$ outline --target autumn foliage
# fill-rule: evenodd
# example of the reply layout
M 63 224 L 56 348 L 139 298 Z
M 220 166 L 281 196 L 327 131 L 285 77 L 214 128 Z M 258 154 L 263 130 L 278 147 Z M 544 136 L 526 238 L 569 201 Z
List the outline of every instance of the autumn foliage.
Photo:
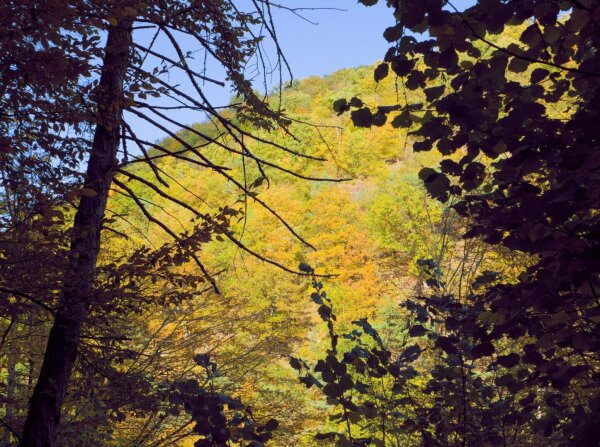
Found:
M 600 68 L 600 5 L 594 0 L 481 0 L 464 10 L 442 0 L 385 1 L 396 23 L 382 32 L 391 47 L 378 63 L 281 85 L 265 97 L 256 91 L 247 67 L 260 66 L 268 38 L 276 49 L 273 69 L 287 67 L 270 9 L 290 7 L 263 0 L 246 4 L 212 1 L 6 2 L 0 6 L 5 30 L 0 32 L 0 386 L 0 445 L 43 446 L 366 446 L 593 446 L 600 438 L 598 207 Z M 214 106 L 205 94 L 206 84 L 224 88 L 226 79 L 234 89 L 230 107 Z M 155 143 L 136 131 L 136 119 L 153 126 L 168 136 Z M 204 114 L 202 121 L 192 125 L 175 118 L 178 110 Z M 198 55 L 222 68 L 224 80 L 210 76 Z M 368 8 L 378 0 L 359 0 Z

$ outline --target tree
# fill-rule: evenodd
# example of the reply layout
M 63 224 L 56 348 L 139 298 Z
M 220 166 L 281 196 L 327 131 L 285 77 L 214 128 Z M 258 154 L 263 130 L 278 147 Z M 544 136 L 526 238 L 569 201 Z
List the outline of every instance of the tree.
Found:
M 186 127 L 169 115 L 173 109 L 202 112 L 215 125 L 215 132 L 209 135 L 197 129 L 187 129 L 221 149 L 254 162 L 264 178 L 268 169 L 283 169 L 254 155 L 247 142 L 257 140 L 298 157 L 317 159 L 260 137 L 260 129 L 286 128 L 288 120 L 255 92 L 245 69 L 253 61 L 267 70 L 262 42 L 266 35 L 275 44 L 278 69 L 287 65 L 278 45 L 269 1 L 252 2 L 253 9 L 243 12 L 233 3 L 219 0 L 207 2 L 185 1 L 162 2 L 110 1 L 101 3 L 75 0 L 70 2 L 5 2 L 2 6 L 4 29 L 2 36 L 2 114 L 3 224 L 15 234 L 15 216 L 35 227 L 27 235 L 44 238 L 48 230 L 71 226 L 64 239 L 69 247 L 54 245 L 57 257 L 65 262 L 47 265 L 58 280 L 41 299 L 17 289 L 16 276 L 3 276 L 2 294 L 36 302 L 53 313 L 53 321 L 41 369 L 31 400 L 20 444 L 24 446 L 51 446 L 59 423 L 61 408 L 80 344 L 82 326 L 97 307 L 95 285 L 98 255 L 104 229 L 111 226 L 104 213 L 110 190 L 129 196 L 146 218 L 167 233 L 175 241 L 167 247 L 175 257 L 192 260 L 216 290 L 216 284 L 198 256 L 201 245 L 217 233 L 266 262 L 291 270 L 249 249 L 226 228 L 234 210 L 225 208 L 213 215 L 203 213 L 168 193 L 169 184 L 153 160 L 171 156 L 219 173 L 235 185 L 245 197 L 257 201 L 302 241 L 300 237 L 269 205 L 252 193 L 245 178 L 236 178 L 169 129 L 172 125 Z M 231 114 L 223 113 L 208 101 L 202 82 L 225 86 L 225 82 L 206 77 L 202 65 L 194 63 L 194 53 L 183 50 L 179 39 L 187 39 L 222 69 L 239 99 Z M 151 213 L 143 199 L 127 183 L 135 182 L 182 207 L 200 221 L 192 233 L 178 235 Z M 164 131 L 185 147 L 177 152 L 145 140 L 126 119 L 133 115 Z M 137 176 L 126 168 L 133 163 L 146 163 L 155 175 L 152 180 Z M 193 94 L 169 80 L 168 74 L 179 69 Z M 137 31 L 151 28 L 155 34 L 148 42 Z M 169 50 L 155 50 L 156 39 L 164 39 Z M 151 101 L 150 97 L 169 97 L 170 103 Z M 60 218 L 40 223 L 41 217 L 54 214 Z M 31 203 L 16 213 L 14 203 Z M 129 144 L 136 146 L 139 156 L 130 153 Z M 32 282 L 40 286 L 45 280 L 40 276 Z M 147 262 L 157 262 L 156 256 Z
M 405 128 L 414 126 L 413 134 L 420 140 L 412 146 L 417 151 L 438 150 L 445 158 L 438 167 L 424 168 L 419 174 L 430 194 L 443 202 L 457 196 L 456 211 L 471 221 L 465 236 L 526 253 L 535 261 L 523 271 L 515 283 L 502 281 L 472 295 L 462 311 L 448 313 L 445 324 L 465 343 L 457 352 L 495 359 L 501 345 L 507 342 L 511 366 L 518 365 L 523 373 L 510 370 L 501 382 L 512 391 L 526 387 L 536 396 L 546 395 L 543 418 L 533 427 L 545 434 L 579 446 L 598 438 L 598 358 L 599 266 L 597 260 L 598 244 L 598 127 L 597 102 L 600 98 L 599 3 L 594 1 L 480 1 L 461 13 L 451 2 L 437 1 L 388 1 L 397 23 L 384 31 L 384 36 L 392 45 L 375 72 L 375 80 L 395 74 L 404 90 L 425 89 L 427 104 L 402 103 L 369 108 L 358 101 L 339 100 L 334 106 L 340 113 L 351 110 L 355 126 L 368 127 L 393 116 L 391 126 Z M 518 403 L 525 413 L 530 401 Z M 368 6 L 378 2 L 362 0 Z

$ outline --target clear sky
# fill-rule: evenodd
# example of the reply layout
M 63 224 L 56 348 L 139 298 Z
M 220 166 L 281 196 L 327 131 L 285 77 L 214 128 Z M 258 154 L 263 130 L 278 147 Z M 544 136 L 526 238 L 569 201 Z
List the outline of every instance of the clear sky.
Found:
M 380 4 L 370 7 L 366 7 L 355 0 L 283 0 L 279 2 L 289 7 L 320 8 L 313 10 L 305 10 L 301 13 L 314 24 L 300 18 L 289 11 L 274 9 L 274 18 L 280 44 L 292 69 L 294 78 L 299 79 L 314 75 L 326 75 L 340 69 L 372 64 L 383 57 L 389 45 L 382 36 L 385 28 L 395 24 L 391 9 L 385 6 L 385 0 L 380 0 Z M 137 130 L 138 134 L 144 135 L 147 140 L 154 141 L 162 138 L 166 135 L 159 130 L 130 116 L 128 119 Z M 214 105 L 226 105 L 231 97 L 231 88 L 222 88 L 205 84 L 206 92 Z M 202 115 L 182 114 L 173 111 L 173 116 L 185 123 L 189 124 L 202 120 Z M 461 10 L 474 2 L 470 0 L 456 0 L 452 3 Z M 212 76 L 216 79 L 222 80 L 222 72 L 216 67 L 207 67 L 213 70 Z M 277 84 L 278 79 L 272 79 L 270 87 Z M 157 42 L 158 48 L 166 43 Z M 185 42 L 180 42 L 182 47 L 186 46 Z

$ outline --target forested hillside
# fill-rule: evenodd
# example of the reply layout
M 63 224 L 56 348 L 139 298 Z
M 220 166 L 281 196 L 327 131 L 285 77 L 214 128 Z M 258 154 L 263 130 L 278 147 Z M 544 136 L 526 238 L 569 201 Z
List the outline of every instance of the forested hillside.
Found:
M 412 153 L 406 132 L 387 127 L 371 129 L 352 129 L 347 116 L 338 116 L 331 104 L 340 97 L 362 94 L 363 100 L 373 104 L 393 100 L 397 92 L 393 82 L 377 84 L 372 77 L 373 66 L 339 71 L 327 77 L 301 80 L 284 90 L 281 106 L 294 122 L 290 127 L 291 135 L 279 134 L 277 140 L 296 150 L 327 158 L 326 162 L 303 161 L 293 157 L 280 157 L 269 146 L 253 145 L 252 154 L 310 178 L 332 179 L 320 181 L 302 179 L 277 169 L 266 169 L 261 175 L 250 157 L 241 160 L 214 145 L 208 145 L 199 134 L 209 135 L 216 131 L 210 123 L 196 124 L 177 135 L 210 156 L 217 164 L 231 168 L 230 174 L 250 186 L 246 197 L 218 175 L 181 160 L 157 161 L 156 165 L 169 185 L 170 194 L 207 212 L 227 206 L 232 215 L 231 228 L 251 250 L 290 269 L 304 263 L 331 277 L 324 278 L 342 328 L 349 329 L 351 322 L 365 317 L 382 326 L 391 339 L 401 337 L 406 325 L 398 304 L 422 288 L 424 280 L 416 263 L 418 259 L 431 259 L 454 272 L 453 288 L 462 281 L 466 283 L 494 257 L 486 249 L 460 241 L 462 223 L 452 210 L 429 197 L 417 177 L 421 167 L 437 163 L 435 155 Z M 203 262 L 209 272 L 214 272 L 221 296 L 211 290 L 166 312 L 159 307 L 142 316 L 144 337 L 153 336 L 164 358 L 155 366 L 168 376 L 176 365 L 189 375 L 196 354 L 209 354 L 223 375 L 217 386 L 244 398 L 259 418 L 270 417 L 279 420 L 278 442 L 312 444 L 310 434 L 321 428 L 327 409 L 323 399 L 310 392 L 306 394 L 289 362 L 289 355 L 315 360 L 326 348 L 326 332 L 310 299 L 310 281 L 266 263 L 217 236 L 203 248 Z M 145 221 L 136 204 L 125 196 L 113 195 L 109 205 L 110 212 L 127 218 L 114 220 L 114 230 L 131 235 L 127 240 L 114 233 L 108 235 L 110 252 L 121 253 L 146 245 L 156 247 L 169 241 L 156 225 Z M 191 229 L 194 216 L 150 190 L 133 176 L 123 175 L 124 181 L 155 210 L 154 217 L 170 228 Z M 280 220 L 254 200 L 254 195 L 275 211 L 306 243 L 291 233 Z M 148 179 L 154 174 L 148 168 L 129 168 L 133 175 Z M 174 152 L 183 149 L 173 138 L 165 145 Z M 457 274 L 461 257 L 468 257 L 466 271 Z M 175 263 L 174 272 L 194 266 Z
M 419 260 L 431 260 L 448 274 L 447 290 L 465 292 L 467 285 L 486 268 L 509 274 L 526 263 L 524 256 L 508 259 L 480 243 L 460 240 L 465 224 L 451 208 L 432 199 L 419 181 L 418 171 L 439 161 L 436 155 L 413 153 L 411 136 L 390 126 L 362 129 L 350 127 L 349 117 L 339 116 L 331 107 L 336 98 L 359 95 L 366 103 L 392 102 L 398 90 L 394 82 L 375 83 L 371 66 L 339 71 L 327 77 L 302 79 L 284 90 L 281 106 L 293 121 L 289 134 L 275 135 L 287 147 L 328 159 L 324 162 L 305 162 L 279 155 L 268 145 L 252 147 L 253 154 L 283 167 L 259 172 L 251 157 L 241 160 L 199 136 L 217 132 L 211 123 L 194 124 L 176 135 L 204 153 L 249 187 L 245 196 L 216 173 L 180 159 L 162 159 L 160 151 L 149 151 L 149 157 L 159 157 L 154 164 L 168 185 L 169 195 L 204 212 L 222 211 L 231 221 L 230 230 L 256 254 L 293 269 L 304 263 L 329 276 L 322 279 L 334 306 L 340 330 L 349 330 L 352 322 L 366 317 L 394 344 L 407 335 L 407 314 L 398 305 L 428 286 Z M 204 374 L 196 356 L 205 354 L 218 365 L 219 377 L 213 380 L 217 390 L 244 398 L 259 421 L 273 418 L 280 421 L 276 442 L 286 445 L 313 445 L 313 434 L 328 427 L 322 423 L 330 411 L 321 395 L 306 390 L 289 364 L 290 356 L 316 361 L 327 349 L 327 329 L 320 325 L 316 306 L 312 305 L 309 280 L 253 257 L 217 234 L 203 247 L 202 262 L 218 286 L 219 295 L 206 283 L 184 278 L 197 267 L 174 256 L 157 276 L 126 287 L 145 295 L 143 307 L 127 306 L 106 309 L 106 321 L 98 329 L 103 343 L 97 344 L 93 335 L 83 343 L 90 356 L 103 358 L 100 371 L 85 371 L 73 382 L 81 397 L 72 402 L 73 419 L 64 421 L 64 434 L 81 427 L 89 439 L 115 438 L 124 443 L 176 438 L 183 419 L 171 414 L 161 384 L 198 378 Z M 148 221 L 131 196 L 112 193 L 107 207 L 109 228 L 100 256 L 100 271 L 124 270 L 101 279 L 108 294 L 115 282 L 138 281 L 132 259 L 171 242 L 158 223 Z M 147 186 L 154 173 L 147 166 L 134 164 L 118 178 L 153 211 L 153 218 L 170 229 L 190 232 L 198 220 L 191 211 L 178 206 Z M 16 362 L 40 362 L 26 337 Z M 162 144 L 175 153 L 183 147 L 173 138 Z M 277 212 L 277 217 L 255 201 L 255 196 Z M 323 180 L 300 179 L 284 170 Z M 101 382 L 84 377 L 90 374 L 105 377 Z M 291 233 L 287 223 L 306 243 Z M 26 388 L 16 387 L 16 393 L 26 393 Z M 413 101 L 423 100 L 418 91 Z M 121 392 L 131 397 L 122 402 Z
M 462 10 L 443 0 L 386 2 L 396 23 L 382 31 L 390 50 L 373 64 L 282 84 L 265 95 L 254 87 L 287 66 L 272 15 L 272 7 L 301 17 L 304 10 L 264 0 L 254 2 L 118 1 L 0 4 L 9 32 L 0 32 L 0 371 L 0 447 L 234 447 L 385 447 L 600 446 L 600 405 L 599 197 L 600 6 L 596 1 L 480 1 Z M 229 106 L 214 106 L 207 95 L 206 83 L 233 91 Z M 135 126 L 142 122 L 168 136 L 154 142 Z M 204 114 L 202 122 L 181 122 L 181 111 Z M 224 81 L 208 76 L 210 63 L 222 69 Z M 359 0 L 367 8 L 378 0 Z

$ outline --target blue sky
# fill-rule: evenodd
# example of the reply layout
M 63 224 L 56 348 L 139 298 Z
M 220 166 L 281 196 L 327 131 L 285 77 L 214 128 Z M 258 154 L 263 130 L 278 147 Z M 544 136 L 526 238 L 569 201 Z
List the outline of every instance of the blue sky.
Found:
M 391 10 L 385 6 L 385 0 L 380 0 L 380 4 L 370 7 L 366 7 L 355 0 L 280 0 L 282 4 L 291 7 L 337 8 L 331 10 L 323 9 L 301 11 L 305 17 L 316 24 L 312 24 L 285 10 L 274 10 L 274 20 L 276 25 L 280 44 L 292 69 L 294 79 L 300 79 L 315 75 L 326 75 L 340 69 L 372 64 L 383 57 L 389 45 L 382 36 L 383 29 L 394 24 L 394 19 Z M 140 120 L 130 116 L 129 120 L 139 135 L 144 135 L 146 140 L 153 141 L 166 137 L 165 133 Z M 231 95 L 231 89 L 205 84 L 206 94 L 214 105 L 226 105 Z M 185 123 L 191 124 L 203 119 L 202 115 L 173 112 L 172 116 Z M 222 71 L 217 67 L 208 65 L 208 70 L 215 79 L 222 80 Z M 474 2 L 470 0 L 457 0 L 452 3 L 461 10 Z M 185 50 L 192 49 L 191 45 L 186 48 L 186 41 L 179 42 Z M 167 43 L 159 41 L 156 49 Z M 277 79 L 272 79 L 270 87 L 277 83 Z

